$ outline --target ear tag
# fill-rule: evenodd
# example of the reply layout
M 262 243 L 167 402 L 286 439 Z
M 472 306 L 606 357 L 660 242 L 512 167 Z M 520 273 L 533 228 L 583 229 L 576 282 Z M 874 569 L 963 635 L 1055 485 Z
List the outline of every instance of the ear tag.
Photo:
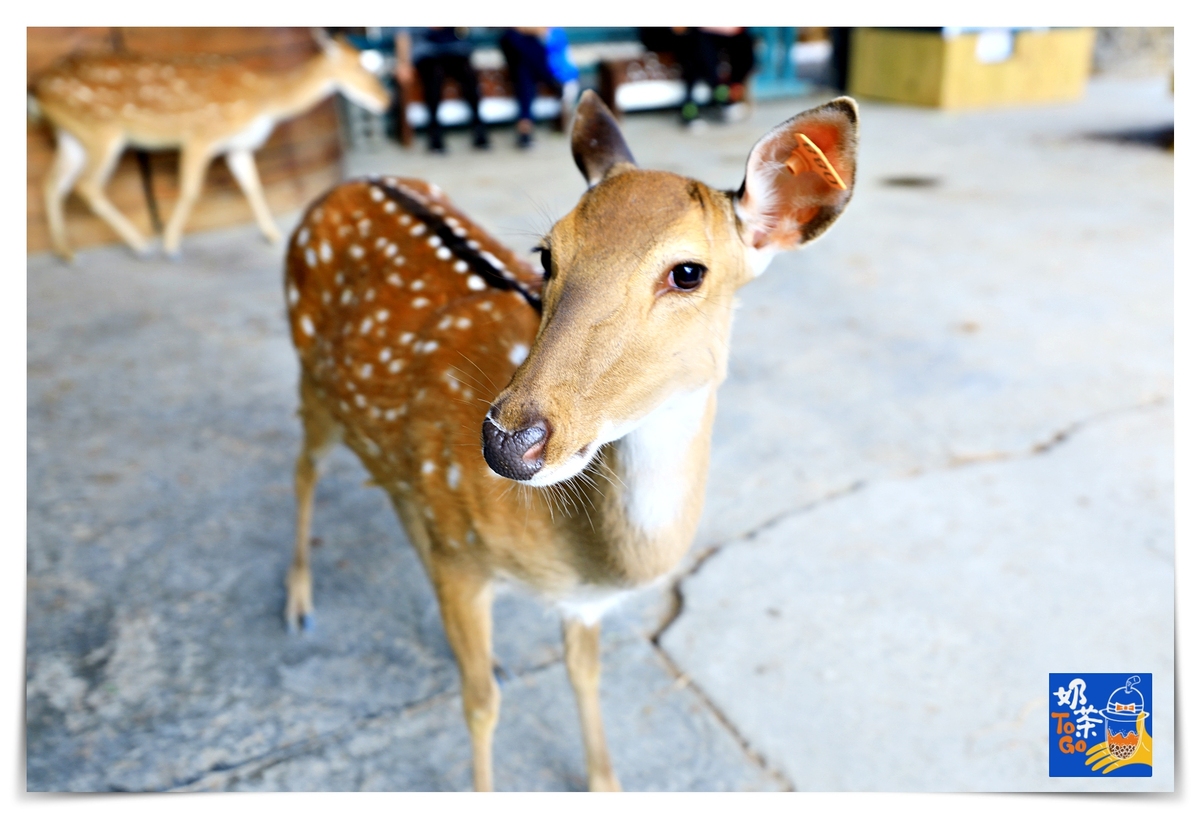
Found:
M 847 186 L 822 151 L 804 133 L 796 133 L 797 146 L 785 163 L 792 175 L 798 175 L 804 172 L 813 171 L 818 173 L 832 186 L 846 191 Z

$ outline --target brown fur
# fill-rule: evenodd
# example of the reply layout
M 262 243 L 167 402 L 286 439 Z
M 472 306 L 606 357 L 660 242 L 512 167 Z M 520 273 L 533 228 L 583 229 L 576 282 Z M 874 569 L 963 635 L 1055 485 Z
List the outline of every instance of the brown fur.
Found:
M 678 564 L 692 540 L 701 513 L 717 387 L 725 376 L 734 293 L 753 277 L 746 224 L 734 211 L 748 202 L 675 174 L 637 169 L 626 146 L 603 143 L 621 136 L 601 102 L 585 94 L 576 121 L 576 160 L 594 184 L 544 238 L 553 262 L 548 282 L 457 211 L 435 187 L 413 180 L 386 178 L 342 184 L 309 210 L 291 240 L 285 282 L 292 336 L 299 354 L 305 441 L 297 466 L 297 551 L 288 580 L 288 624 L 306 619 L 312 608 L 308 555 L 312 492 L 320 453 L 340 438 L 350 446 L 391 499 L 431 578 L 463 679 L 463 705 L 472 738 L 477 789 L 491 788 L 491 735 L 498 717 L 499 695 L 491 674 L 491 583 L 495 577 L 514 579 L 553 601 L 636 588 L 663 576 Z M 617 788 L 603 737 L 598 701 L 598 625 L 571 615 L 564 622 L 567 667 L 580 704 L 591 788 Z M 531 488 L 496 476 L 480 454 L 480 431 L 490 407 L 499 427 L 515 430 L 540 419 L 548 426 L 543 471 L 564 477 L 548 488 Z M 541 297 L 541 316 L 519 293 L 487 287 L 400 201 L 414 202 L 493 259 L 519 286 Z M 641 473 L 663 465 L 635 447 L 661 443 L 621 434 L 640 423 L 665 422 L 663 439 L 673 438 L 672 415 L 659 416 L 682 395 L 682 425 L 665 479 Z M 684 262 L 704 264 L 709 273 L 696 291 L 674 290 L 667 281 L 672 268 Z M 839 173 L 853 180 L 853 148 L 833 158 Z M 818 201 L 842 208 L 849 195 L 829 192 Z
M 339 41 L 327 41 L 322 52 L 292 71 L 268 73 L 252 70 L 235 58 L 207 56 L 153 58 L 135 55 L 75 55 L 60 62 L 39 79 L 34 92 L 42 112 L 59 134 L 58 156 L 43 185 L 53 247 L 62 258 L 71 259 L 62 216 L 62 202 L 72 186 L 135 252 L 146 253 L 149 244 L 104 196 L 103 189 L 114 164 L 126 144 L 147 148 L 180 148 L 180 198 L 164 233 L 164 250 L 176 253 L 186 219 L 200 192 L 205 170 L 214 157 L 225 154 L 235 177 L 250 202 L 260 229 L 271 242 L 280 238 L 262 193 L 252 155 L 257 144 L 229 144 L 240 134 L 258 129 L 264 142 L 276 122 L 300 114 L 333 92 L 335 83 L 373 101 L 382 112 L 389 96 L 377 79 L 358 65 L 358 51 Z M 63 143 L 65 134 L 78 142 L 87 158 L 79 168 Z

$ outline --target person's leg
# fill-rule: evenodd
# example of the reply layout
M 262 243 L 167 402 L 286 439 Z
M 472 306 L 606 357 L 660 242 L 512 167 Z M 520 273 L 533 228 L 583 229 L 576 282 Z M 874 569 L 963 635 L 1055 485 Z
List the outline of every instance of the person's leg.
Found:
M 473 135 L 473 145 L 477 148 L 485 148 L 489 146 L 490 142 L 487 130 L 482 121 L 479 110 L 480 102 L 479 82 L 477 74 L 470 62 L 469 57 L 445 57 L 446 72 L 449 76 L 457 81 L 461 89 L 464 100 L 469 106 L 471 113 L 471 124 Z
M 533 129 L 532 106 L 535 90 L 535 85 L 526 54 L 528 49 L 525 40 L 532 39 L 518 32 L 507 31 L 501 41 L 501 47 L 507 62 L 510 77 L 518 103 L 517 140 L 518 147 L 525 148 L 531 144 Z
M 444 152 L 445 148 L 441 127 L 438 117 L 438 110 L 442 97 L 442 92 L 445 76 L 445 70 L 441 57 L 429 57 L 419 60 L 415 67 L 420 78 L 426 105 L 429 112 L 429 122 L 427 128 L 429 151 Z
M 673 54 L 681 66 L 685 88 L 685 97 L 681 112 L 681 118 L 685 125 L 699 120 L 699 108 L 694 99 L 695 85 L 702 77 L 703 72 L 699 46 L 699 31 L 689 28 L 684 34 L 672 34 L 672 44 Z
M 729 101 L 723 113 L 726 121 L 737 121 L 748 115 L 749 111 L 746 103 L 747 91 L 746 87 L 748 78 L 755 65 L 754 44 L 753 39 L 747 31 L 743 31 L 727 39 L 725 49 L 730 65 L 729 88 Z

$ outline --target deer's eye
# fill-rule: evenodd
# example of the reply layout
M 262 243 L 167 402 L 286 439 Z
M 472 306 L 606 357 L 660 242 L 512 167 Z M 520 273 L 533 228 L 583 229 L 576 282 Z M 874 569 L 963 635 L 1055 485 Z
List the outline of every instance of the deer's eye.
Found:
M 681 290 L 692 290 L 700 285 L 707 270 L 706 266 L 693 262 L 686 262 L 673 267 L 667 280 L 673 288 Z
M 544 275 L 547 279 L 551 277 L 552 265 L 552 258 L 550 248 L 539 247 L 535 248 L 540 254 L 540 260 Z

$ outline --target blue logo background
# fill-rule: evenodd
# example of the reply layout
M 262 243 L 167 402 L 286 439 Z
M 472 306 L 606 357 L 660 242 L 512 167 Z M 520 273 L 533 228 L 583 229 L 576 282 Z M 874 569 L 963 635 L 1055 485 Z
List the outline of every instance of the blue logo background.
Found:
M 1049 776 L 1054 777 L 1152 777 L 1152 757 L 1147 764 L 1144 748 L 1128 763 L 1103 771 L 1119 759 L 1097 746 L 1106 743 L 1106 728 L 1109 721 L 1133 729 L 1136 725 L 1136 714 L 1144 711 L 1147 715 L 1142 729 L 1153 739 L 1152 675 L 1148 673 L 1050 673 L 1049 681 Z M 1102 758 L 1108 758 L 1110 763 L 1096 764 Z M 1139 680 L 1127 686 L 1134 676 Z

